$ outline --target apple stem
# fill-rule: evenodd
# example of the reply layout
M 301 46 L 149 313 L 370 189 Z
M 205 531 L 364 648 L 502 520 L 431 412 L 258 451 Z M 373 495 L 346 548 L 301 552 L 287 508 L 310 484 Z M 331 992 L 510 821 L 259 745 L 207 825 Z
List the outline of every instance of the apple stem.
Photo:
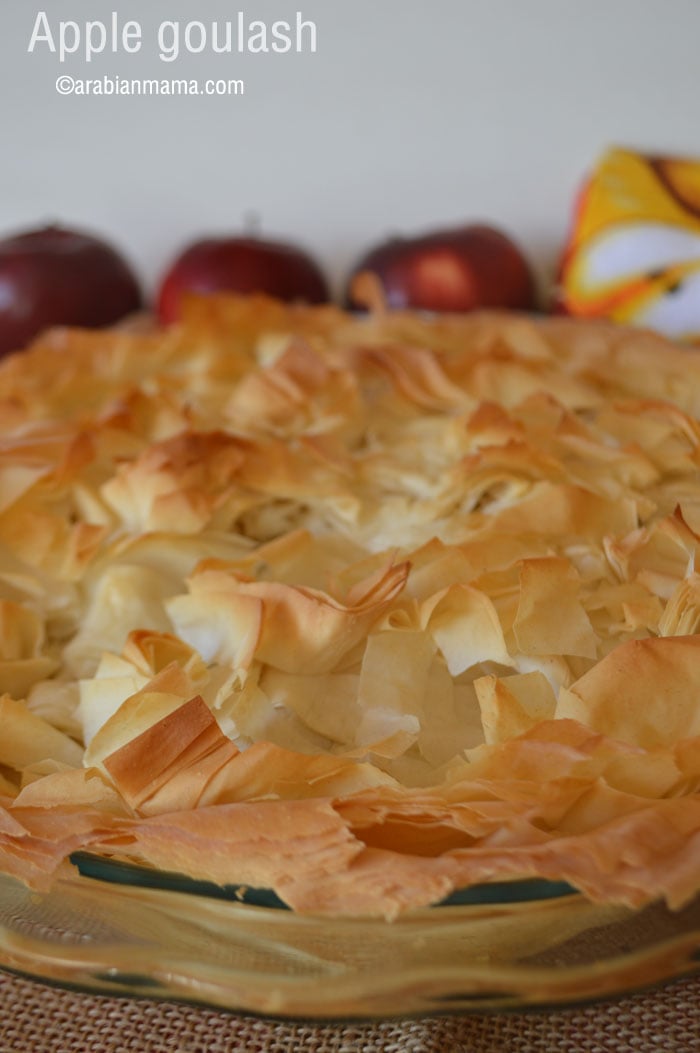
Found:
M 244 213 L 244 229 L 246 234 L 251 237 L 257 237 L 261 233 L 262 225 L 262 221 L 260 213 L 254 209 L 250 209 Z

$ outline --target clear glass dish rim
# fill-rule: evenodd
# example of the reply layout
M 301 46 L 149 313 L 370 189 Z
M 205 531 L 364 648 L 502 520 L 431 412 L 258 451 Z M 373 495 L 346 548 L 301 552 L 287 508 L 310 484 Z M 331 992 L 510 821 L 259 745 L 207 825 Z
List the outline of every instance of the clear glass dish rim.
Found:
M 116 916 L 129 922 L 118 936 L 132 933 L 155 916 L 168 923 L 158 938 L 137 952 L 127 938 L 93 942 L 89 923 L 75 945 L 67 945 L 0 925 L 0 968 L 37 980 L 93 994 L 183 1002 L 243 1014 L 283 1020 L 319 1022 L 368 1021 L 464 1013 L 564 1009 L 585 1002 L 615 998 L 700 971 L 700 896 L 687 922 L 679 915 L 670 929 L 646 946 L 630 950 L 621 947 L 595 961 L 569 965 L 521 961 L 515 956 L 478 957 L 468 952 L 472 934 L 481 924 L 495 922 L 503 933 L 520 925 L 566 923 L 579 912 L 595 921 L 609 918 L 605 906 L 592 904 L 578 893 L 545 898 L 423 908 L 390 923 L 378 918 L 327 918 L 243 902 L 237 897 L 215 899 L 205 894 L 104 881 L 75 872 L 65 874 L 46 895 L 32 893 L 0 875 L 0 907 L 9 884 L 21 898 L 28 920 L 47 903 L 60 909 L 67 903 L 110 924 Z M 172 936 L 179 926 L 203 931 L 220 949 L 242 937 L 265 948 L 277 944 L 296 953 L 307 937 L 360 942 L 366 933 L 371 941 L 394 942 L 399 950 L 388 968 L 372 960 L 367 968 L 333 969 L 321 976 L 291 974 L 284 956 L 265 973 L 247 963 L 235 966 L 193 944 L 194 950 L 182 950 Z M 414 948 L 423 942 L 428 949 L 424 957 L 402 958 L 402 948 Z M 614 908 L 624 912 L 624 924 L 636 925 L 643 912 Z M 453 947 L 447 962 L 435 950 L 443 941 Z

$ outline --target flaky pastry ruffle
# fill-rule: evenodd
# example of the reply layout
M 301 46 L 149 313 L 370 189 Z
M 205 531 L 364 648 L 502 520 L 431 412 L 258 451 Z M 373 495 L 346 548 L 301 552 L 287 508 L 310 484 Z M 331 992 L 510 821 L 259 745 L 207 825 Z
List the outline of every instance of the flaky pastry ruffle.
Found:
M 477 882 L 539 876 L 568 881 L 593 900 L 638 906 L 661 896 L 679 907 L 700 888 L 700 357 L 646 333 L 606 325 L 492 314 L 428 319 L 408 314 L 353 317 L 333 308 L 288 307 L 262 298 L 195 300 L 181 327 L 146 334 L 55 331 L 0 369 L 0 869 L 45 888 L 78 848 L 218 882 L 271 888 L 296 911 L 394 916 Z

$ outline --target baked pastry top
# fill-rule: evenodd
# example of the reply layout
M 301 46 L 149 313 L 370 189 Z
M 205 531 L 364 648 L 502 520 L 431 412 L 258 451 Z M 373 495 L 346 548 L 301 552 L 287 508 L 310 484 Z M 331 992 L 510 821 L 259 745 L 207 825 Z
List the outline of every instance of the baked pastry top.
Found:
M 355 318 L 333 308 L 298 309 L 261 298 L 193 301 L 181 327 L 146 334 L 57 331 L 0 365 L 0 775 L 0 870 L 42 888 L 79 848 L 219 882 L 270 888 L 297 911 L 394 916 L 477 882 L 536 876 L 567 880 L 592 899 L 638 905 L 661 896 L 680 906 L 700 888 L 700 495 L 700 356 L 653 335 L 605 324 L 493 314 L 429 319 L 404 313 Z

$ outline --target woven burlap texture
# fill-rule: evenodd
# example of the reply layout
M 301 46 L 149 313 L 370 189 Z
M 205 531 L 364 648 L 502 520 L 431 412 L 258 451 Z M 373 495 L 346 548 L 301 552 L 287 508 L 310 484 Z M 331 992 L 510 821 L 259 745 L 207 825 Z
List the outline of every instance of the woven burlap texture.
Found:
M 259 1020 L 177 1004 L 104 998 L 63 991 L 0 973 L 0 1053 L 298 1053 L 522 1053 L 697 1053 L 700 1049 L 700 976 L 607 1004 L 556 1012 L 449 1017 L 362 1025 L 314 1026 Z

